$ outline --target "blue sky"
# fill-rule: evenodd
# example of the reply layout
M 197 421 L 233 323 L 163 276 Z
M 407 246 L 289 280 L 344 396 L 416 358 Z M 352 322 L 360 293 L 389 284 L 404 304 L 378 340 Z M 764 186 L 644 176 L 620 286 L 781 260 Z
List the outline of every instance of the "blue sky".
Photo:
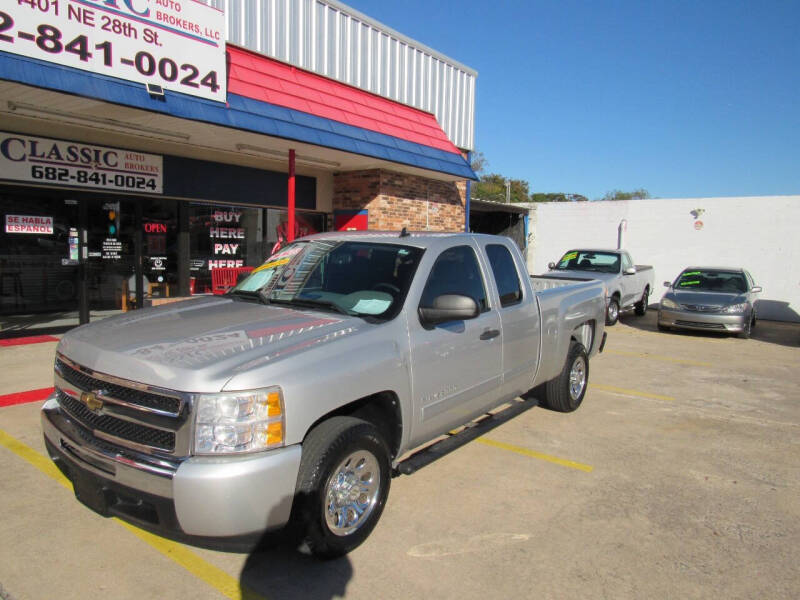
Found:
M 400 2 L 345 0 L 348 5 L 478 71 L 476 107 L 476 146 L 489 161 L 488 171 L 529 181 L 532 191 L 581 193 L 594 200 L 610 190 L 645 188 L 655 197 L 697 197 L 800 194 L 800 0 L 654 1 L 575 1 L 571 0 L 492 2 L 472 0 L 404 0 Z

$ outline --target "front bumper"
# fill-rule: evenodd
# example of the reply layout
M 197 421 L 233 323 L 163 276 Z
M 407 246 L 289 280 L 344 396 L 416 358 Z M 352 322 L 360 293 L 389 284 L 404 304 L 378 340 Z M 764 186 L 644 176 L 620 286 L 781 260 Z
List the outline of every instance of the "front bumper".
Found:
M 194 457 L 172 462 L 123 451 L 93 438 L 89 432 L 75 423 L 61 411 L 53 395 L 42 408 L 41 417 L 46 447 L 51 458 L 63 473 L 72 481 L 76 497 L 90 508 L 104 516 L 115 516 L 166 537 L 200 546 L 239 551 L 248 550 L 255 546 L 265 531 L 280 528 L 289 521 L 301 456 L 301 446 L 297 445 L 248 456 Z
M 738 333 L 743 331 L 750 316 L 748 313 L 738 314 L 704 313 L 705 312 L 661 308 L 658 313 L 658 325 L 666 327 L 691 330 L 714 331 L 725 333 Z

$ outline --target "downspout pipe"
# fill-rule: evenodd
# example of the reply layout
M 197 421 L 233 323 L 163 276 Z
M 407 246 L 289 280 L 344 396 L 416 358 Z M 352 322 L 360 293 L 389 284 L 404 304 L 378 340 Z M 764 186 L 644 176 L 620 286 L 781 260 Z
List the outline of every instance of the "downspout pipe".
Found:
M 295 213 L 295 150 L 290 148 L 289 153 L 288 192 L 288 206 L 287 241 L 290 242 L 294 241 L 295 237 L 295 221 L 296 223 Z
M 466 183 L 465 216 L 465 227 L 464 232 L 469 233 L 470 231 L 470 221 L 471 199 L 471 180 L 467 179 Z M 467 151 L 467 161 L 471 166 L 471 151 Z

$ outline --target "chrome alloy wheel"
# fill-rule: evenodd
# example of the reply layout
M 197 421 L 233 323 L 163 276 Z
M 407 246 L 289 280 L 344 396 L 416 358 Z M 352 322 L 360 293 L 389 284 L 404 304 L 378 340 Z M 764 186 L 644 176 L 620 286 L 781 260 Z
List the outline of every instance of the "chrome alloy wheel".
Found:
M 344 459 L 333 472 L 325 487 L 325 516 L 328 527 L 333 534 L 340 536 L 346 536 L 358 530 L 368 519 L 377 504 L 381 485 L 380 468 L 377 458 L 371 453 L 365 450 L 358 450 Z
M 569 388 L 570 396 L 573 401 L 577 401 L 581 396 L 586 384 L 586 363 L 583 356 L 578 356 L 573 363 L 570 371 L 569 382 Z
M 617 320 L 619 313 L 619 306 L 615 301 L 611 301 L 607 308 L 608 316 L 609 321 L 614 322 Z

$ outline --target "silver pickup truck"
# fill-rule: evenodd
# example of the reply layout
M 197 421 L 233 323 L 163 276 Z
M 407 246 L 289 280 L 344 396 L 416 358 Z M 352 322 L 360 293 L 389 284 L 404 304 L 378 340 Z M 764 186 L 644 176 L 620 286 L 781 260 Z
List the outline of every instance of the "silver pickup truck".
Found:
M 197 298 L 113 317 L 72 330 L 59 342 L 55 362 L 55 390 L 42 409 L 43 432 L 49 455 L 73 483 L 76 498 L 100 514 L 116 516 L 167 537 L 202 546 L 233 550 L 253 548 L 264 532 L 291 524 L 300 542 L 320 558 L 340 555 L 359 545 L 372 531 L 386 503 L 392 475 L 407 474 L 537 403 L 564 413 L 578 408 L 586 392 L 590 358 L 605 342 L 603 285 L 600 281 L 534 280 L 535 292 L 518 249 L 508 238 L 470 234 L 398 234 L 363 232 L 319 234 L 297 241 L 271 257 L 224 296 Z
M 654 271 L 651 265 L 635 265 L 629 253 L 624 250 L 577 249 L 568 251 L 557 263 L 549 263 L 548 268 L 564 278 L 598 278 L 605 284 L 606 304 L 606 325 L 615 325 L 621 311 L 634 309 L 636 315 L 643 316 L 647 310 L 650 296 L 654 286 Z

